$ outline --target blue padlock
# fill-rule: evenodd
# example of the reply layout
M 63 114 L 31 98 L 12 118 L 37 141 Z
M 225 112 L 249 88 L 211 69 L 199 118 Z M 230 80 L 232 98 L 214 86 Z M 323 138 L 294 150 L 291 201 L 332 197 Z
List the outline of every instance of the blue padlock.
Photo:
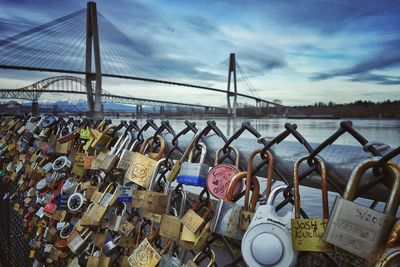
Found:
M 206 145 L 203 143 L 198 143 L 201 148 L 201 152 L 200 161 L 197 163 L 192 162 L 194 149 L 190 153 L 188 158 L 188 162 L 183 162 L 179 174 L 177 177 L 177 182 L 181 184 L 203 187 L 207 186 L 206 185 L 206 178 L 208 174 L 209 168 L 208 164 L 204 164 L 205 157 L 207 152 Z

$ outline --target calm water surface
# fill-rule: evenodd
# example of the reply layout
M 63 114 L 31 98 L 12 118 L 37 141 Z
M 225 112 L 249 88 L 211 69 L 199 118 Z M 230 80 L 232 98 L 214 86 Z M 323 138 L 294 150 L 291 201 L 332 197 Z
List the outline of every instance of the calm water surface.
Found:
M 219 127 L 226 135 L 232 135 L 241 125 L 242 121 L 250 121 L 253 126 L 264 136 L 274 137 L 283 131 L 285 123 L 293 123 L 297 124 L 299 132 L 311 143 L 321 143 L 339 128 L 341 120 L 283 119 L 285 118 L 273 119 L 264 119 L 242 118 L 232 119 L 218 118 L 214 119 Z M 400 120 L 358 120 L 352 120 L 354 128 L 364 136 L 369 142 L 382 142 L 397 148 L 400 144 Z M 303 187 L 301 189 L 301 199 L 302 207 L 310 217 L 314 217 L 321 216 L 321 191 L 316 189 Z M 338 139 L 334 144 L 360 145 L 350 134 L 345 134 Z M 186 126 L 184 123 L 185 119 L 168 119 L 175 130 L 178 131 Z M 199 129 L 205 127 L 208 120 L 213 118 L 189 118 L 190 121 L 195 121 Z M 331 208 L 335 198 L 338 194 L 329 192 L 329 202 Z M 361 199 L 356 202 L 366 205 L 373 203 L 369 200 Z M 143 125 L 146 119 L 140 119 L 138 125 Z M 383 209 L 383 203 L 379 203 L 378 209 Z M 198 191 L 198 188 L 190 188 L 190 191 Z M 288 140 L 296 141 L 293 137 L 289 136 Z M 244 136 L 251 137 L 251 134 L 245 133 Z M 161 120 L 154 120 L 159 125 Z M 261 189 L 265 189 L 265 184 L 263 184 Z M 292 208 L 287 207 L 287 210 Z

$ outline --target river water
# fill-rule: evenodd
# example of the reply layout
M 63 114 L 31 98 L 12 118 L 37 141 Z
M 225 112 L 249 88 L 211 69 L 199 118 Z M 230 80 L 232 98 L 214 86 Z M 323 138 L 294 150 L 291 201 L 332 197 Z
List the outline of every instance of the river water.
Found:
M 215 118 L 218 127 L 228 136 L 232 135 L 241 125 L 242 121 L 250 121 L 253 126 L 264 136 L 274 137 L 284 130 L 284 124 L 288 122 L 297 124 L 297 130 L 311 143 L 321 143 L 339 128 L 341 120 L 289 119 L 281 118 L 265 119 L 243 118 L 230 119 L 224 118 Z M 352 120 L 354 128 L 360 133 L 370 142 L 381 142 L 389 145 L 394 148 L 400 146 L 400 120 L 364 120 L 357 119 Z M 302 207 L 310 217 L 316 217 L 321 216 L 321 195 L 320 190 L 311 188 L 301 187 L 301 199 Z M 343 134 L 334 144 L 359 145 L 357 141 L 349 134 Z M 184 123 L 185 119 L 177 119 L 168 119 L 171 125 L 177 132 L 185 127 Z M 200 129 L 206 126 L 207 121 L 214 118 L 188 118 L 188 120 L 196 122 L 196 126 Z M 329 194 L 329 206 L 332 207 L 335 198 L 338 194 L 331 192 Z M 360 199 L 356 201 L 365 205 L 372 203 L 370 200 Z M 138 125 L 143 125 L 146 119 L 140 119 Z M 383 209 L 384 204 L 380 203 L 377 208 L 379 210 Z M 244 136 L 251 137 L 253 136 L 245 131 Z M 161 120 L 155 118 L 155 122 L 159 125 Z M 294 137 L 290 137 L 286 140 L 291 140 L 295 141 Z M 195 188 L 191 188 L 190 191 L 199 191 Z M 283 214 L 289 207 L 282 211 Z M 265 188 L 264 184 L 261 189 Z

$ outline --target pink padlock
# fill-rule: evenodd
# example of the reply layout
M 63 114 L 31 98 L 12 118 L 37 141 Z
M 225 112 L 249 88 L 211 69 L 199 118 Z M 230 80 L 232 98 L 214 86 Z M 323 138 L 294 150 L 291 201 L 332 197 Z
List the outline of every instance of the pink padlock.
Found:
M 230 182 L 233 177 L 239 172 L 239 153 L 237 149 L 229 145 L 229 149 L 234 152 L 235 156 L 235 165 L 227 163 L 219 163 L 220 157 L 222 151 L 222 147 L 216 151 L 216 155 L 215 159 L 214 166 L 209 172 L 207 178 L 207 187 L 210 193 L 215 197 L 219 199 L 224 199 Z M 233 192 L 233 196 L 237 196 L 242 190 L 243 184 L 242 182 L 238 182 Z

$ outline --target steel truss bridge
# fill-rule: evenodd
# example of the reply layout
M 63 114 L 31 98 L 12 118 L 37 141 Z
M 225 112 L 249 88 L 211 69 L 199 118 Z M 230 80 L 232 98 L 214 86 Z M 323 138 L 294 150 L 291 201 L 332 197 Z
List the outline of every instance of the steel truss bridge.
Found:
M 0 95 L 1 99 L 19 99 L 28 100 L 33 102 L 37 102 L 43 93 L 59 93 L 78 94 L 87 95 L 86 79 L 73 76 L 56 76 L 41 80 L 35 83 L 25 87 L 14 89 L 0 89 Z M 191 104 L 158 100 L 132 97 L 113 94 L 103 89 L 101 95 L 103 103 L 114 103 L 132 105 L 147 105 L 167 107 L 174 107 L 197 108 L 209 111 L 226 111 L 226 108 L 212 106 Z M 96 88 L 93 85 L 92 88 Z

